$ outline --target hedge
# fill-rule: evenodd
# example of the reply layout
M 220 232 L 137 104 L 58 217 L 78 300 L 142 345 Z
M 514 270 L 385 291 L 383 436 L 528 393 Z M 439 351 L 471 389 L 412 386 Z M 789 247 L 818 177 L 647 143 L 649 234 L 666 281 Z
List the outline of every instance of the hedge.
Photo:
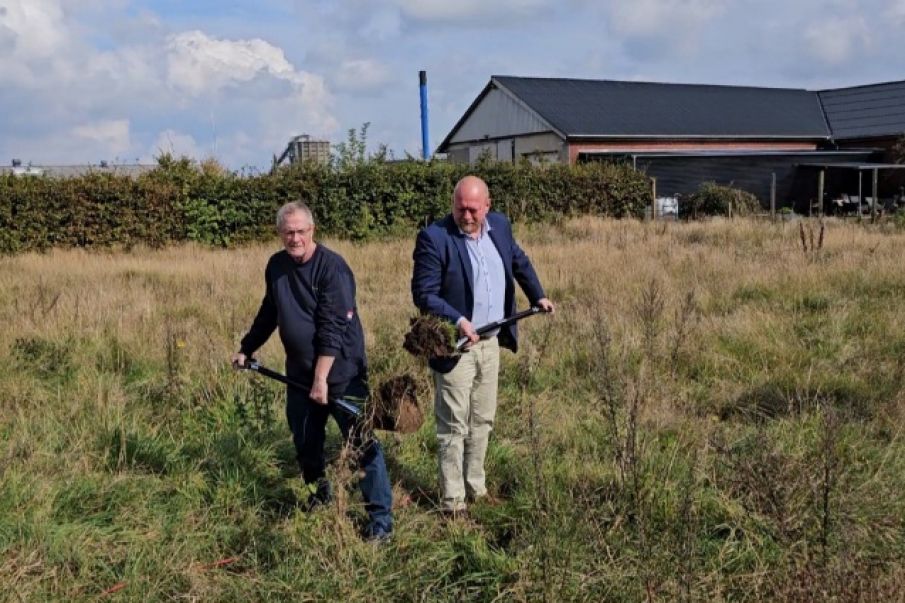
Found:
M 531 222 L 584 214 L 618 217 L 641 217 L 651 195 L 647 177 L 626 167 L 602 164 L 537 166 L 488 162 L 473 166 L 443 162 L 399 162 L 367 161 L 345 166 L 314 164 L 297 165 L 261 175 L 243 175 L 227 172 L 213 163 L 195 164 L 189 160 L 163 156 L 156 168 L 136 178 L 97 172 L 70 179 L 0 175 L 0 253 L 8 254 L 54 247 L 130 247 L 136 245 L 162 246 L 172 242 L 195 241 L 218 246 L 229 246 L 273 236 L 275 210 L 286 201 L 301 196 L 313 209 L 321 234 L 342 238 L 361 239 L 409 233 L 448 212 L 454 183 L 470 172 L 488 181 L 495 209 L 506 213 L 515 221 Z

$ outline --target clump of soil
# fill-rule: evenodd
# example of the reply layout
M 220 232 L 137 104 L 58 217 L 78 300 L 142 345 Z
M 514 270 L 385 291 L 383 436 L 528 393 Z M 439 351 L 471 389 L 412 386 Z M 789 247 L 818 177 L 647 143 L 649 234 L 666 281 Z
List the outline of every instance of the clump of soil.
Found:
M 420 358 L 443 358 L 455 355 L 456 332 L 455 327 L 448 322 L 436 316 L 430 315 L 422 315 L 410 320 L 411 330 L 406 334 L 403 345 L 404 349 L 413 355 Z
M 423 411 L 418 398 L 422 389 L 418 382 L 411 374 L 407 373 L 387 379 L 377 389 L 376 395 L 372 395 L 371 400 L 373 404 L 372 415 L 372 426 L 376 429 L 395 431 L 401 433 L 411 433 L 418 430 L 422 424 L 424 419 Z

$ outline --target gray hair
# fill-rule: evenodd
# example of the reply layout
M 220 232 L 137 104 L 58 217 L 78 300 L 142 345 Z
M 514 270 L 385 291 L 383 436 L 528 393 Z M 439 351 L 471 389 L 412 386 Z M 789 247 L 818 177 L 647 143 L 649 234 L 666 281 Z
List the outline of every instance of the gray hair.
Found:
M 314 225 L 315 224 L 313 215 L 309 207 L 303 201 L 292 201 L 286 203 L 278 209 L 276 216 L 276 226 L 278 231 L 281 231 L 288 216 L 297 213 L 302 213 L 307 219 L 310 225 Z

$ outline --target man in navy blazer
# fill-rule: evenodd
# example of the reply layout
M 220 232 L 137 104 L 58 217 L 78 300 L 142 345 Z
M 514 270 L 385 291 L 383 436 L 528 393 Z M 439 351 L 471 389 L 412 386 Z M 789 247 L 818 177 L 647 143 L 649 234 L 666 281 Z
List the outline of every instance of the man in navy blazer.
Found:
M 430 362 L 435 388 L 435 411 L 439 452 L 442 510 L 455 514 L 466 510 L 466 498 L 489 500 L 485 481 L 484 462 L 489 437 L 495 417 L 500 346 L 517 351 L 517 329 L 514 323 L 479 338 L 476 328 L 514 314 L 516 309 L 515 282 L 519 284 L 531 304 L 552 313 L 554 306 L 546 296 L 530 260 L 514 239 L 509 221 L 503 214 L 490 212 L 491 201 L 487 185 L 478 177 L 466 176 L 455 186 L 451 214 L 420 231 L 415 245 L 412 290 L 414 303 L 423 312 L 442 317 L 456 325 L 459 335 L 469 339 L 469 350 L 457 363 L 434 358 Z

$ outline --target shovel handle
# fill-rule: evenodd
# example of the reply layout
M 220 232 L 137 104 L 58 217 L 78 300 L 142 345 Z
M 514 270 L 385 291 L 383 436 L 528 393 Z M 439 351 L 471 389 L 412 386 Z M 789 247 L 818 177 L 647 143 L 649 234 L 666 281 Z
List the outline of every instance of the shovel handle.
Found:
M 539 306 L 533 306 L 511 316 L 481 326 L 476 329 L 476 332 L 479 336 L 508 325 L 527 317 L 540 313 L 548 312 Z M 461 352 L 469 340 L 467 337 L 463 337 L 458 340 L 455 348 L 457 352 Z
M 245 364 L 238 367 L 241 369 L 250 370 L 288 385 L 299 389 L 308 390 L 310 388 L 301 384 L 282 374 L 263 366 L 255 358 L 247 359 Z M 357 418 L 361 416 L 361 410 L 353 404 L 341 398 L 331 399 L 330 403 L 334 404 L 343 411 Z

